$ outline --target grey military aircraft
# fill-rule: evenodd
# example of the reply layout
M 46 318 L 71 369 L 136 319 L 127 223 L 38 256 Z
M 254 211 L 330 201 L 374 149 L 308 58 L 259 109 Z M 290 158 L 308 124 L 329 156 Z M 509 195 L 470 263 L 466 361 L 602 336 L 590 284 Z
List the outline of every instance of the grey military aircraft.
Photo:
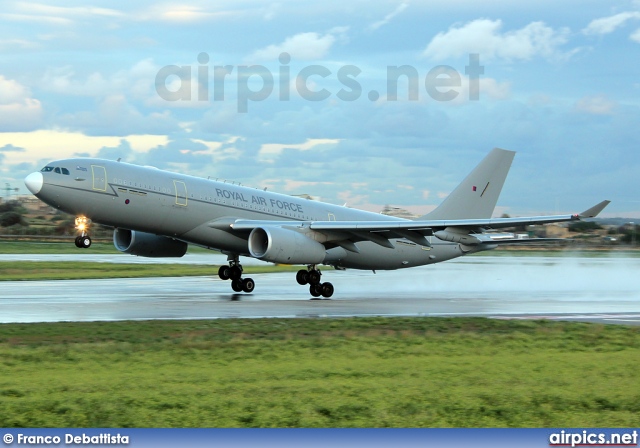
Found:
M 230 280 L 233 291 L 251 293 L 256 285 L 251 278 L 244 278 L 239 256 L 246 256 L 273 263 L 308 266 L 297 272 L 296 279 L 300 285 L 309 285 L 310 294 L 315 297 L 331 297 L 334 291 L 332 283 L 321 281 L 320 264 L 342 269 L 392 270 L 436 263 L 506 244 L 530 242 L 498 235 L 487 231 L 515 226 L 578 220 L 596 216 L 611 201 L 604 201 L 579 214 L 509 218 L 491 218 L 515 153 L 495 147 L 435 210 L 416 220 L 408 220 L 292 196 L 117 161 L 89 158 L 73 158 L 50 162 L 41 171 L 29 174 L 25 179 L 26 187 L 42 201 L 62 211 L 76 216 L 76 247 L 87 248 L 91 246 L 90 227 L 93 222 L 114 227 L 113 243 L 120 252 L 147 257 L 182 257 L 190 244 L 221 251 L 228 256 L 228 264 L 220 267 L 218 274 L 221 279 Z

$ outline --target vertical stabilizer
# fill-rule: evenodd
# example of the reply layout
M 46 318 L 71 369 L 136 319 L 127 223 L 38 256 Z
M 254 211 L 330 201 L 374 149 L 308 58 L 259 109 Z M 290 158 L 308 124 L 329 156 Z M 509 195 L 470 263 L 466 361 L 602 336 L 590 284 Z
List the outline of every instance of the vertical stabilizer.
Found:
M 431 220 L 462 219 L 491 218 L 499 196 L 512 162 L 515 152 L 498 148 L 494 148 L 444 201 L 435 209 L 421 218 Z

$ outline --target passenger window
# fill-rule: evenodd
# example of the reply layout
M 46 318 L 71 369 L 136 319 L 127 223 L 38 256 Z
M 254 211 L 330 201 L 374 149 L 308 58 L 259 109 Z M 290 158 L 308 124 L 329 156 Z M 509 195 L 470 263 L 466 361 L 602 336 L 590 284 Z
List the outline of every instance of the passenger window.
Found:
M 67 175 L 69 175 L 70 174 L 69 170 L 65 168 L 61 168 L 62 174 Z
M 57 167 L 54 169 L 55 173 L 61 174 L 60 168 L 58 167 Z
M 54 168 L 50 166 L 46 166 L 40 171 L 43 172 L 49 172 L 53 171 Z

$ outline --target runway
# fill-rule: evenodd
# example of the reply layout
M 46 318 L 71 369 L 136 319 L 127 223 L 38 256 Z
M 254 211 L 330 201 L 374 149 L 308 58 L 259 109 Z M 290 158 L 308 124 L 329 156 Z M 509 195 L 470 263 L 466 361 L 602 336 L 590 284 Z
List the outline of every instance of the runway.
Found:
M 290 317 L 402 316 L 484 316 L 498 318 L 535 318 L 581 320 L 640 325 L 640 289 L 637 282 L 637 274 L 640 270 L 640 258 L 482 257 L 464 258 L 429 266 L 390 272 L 335 271 L 324 270 L 323 280 L 334 283 L 336 292 L 332 300 L 310 300 L 308 288 L 296 284 L 293 272 L 253 275 L 257 285 L 253 294 L 233 294 L 229 283 L 214 277 L 150 278 L 132 279 L 0 282 L 0 322 L 34 322 L 175 319 L 192 319 Z

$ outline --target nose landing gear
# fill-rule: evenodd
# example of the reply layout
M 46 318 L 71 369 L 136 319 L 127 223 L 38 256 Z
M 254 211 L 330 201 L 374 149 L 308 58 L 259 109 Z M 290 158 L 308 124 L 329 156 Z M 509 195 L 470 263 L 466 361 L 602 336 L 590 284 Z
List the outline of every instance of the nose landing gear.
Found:
M 90 219 L 83 216 L 80 216 L 75 218 L 75 227 L 81 234 L 75 238 L 75 243 L 76 247 L 81 248 L 89 248 L 93 242 L 88 234 L 88 231 L 91 223 Z

